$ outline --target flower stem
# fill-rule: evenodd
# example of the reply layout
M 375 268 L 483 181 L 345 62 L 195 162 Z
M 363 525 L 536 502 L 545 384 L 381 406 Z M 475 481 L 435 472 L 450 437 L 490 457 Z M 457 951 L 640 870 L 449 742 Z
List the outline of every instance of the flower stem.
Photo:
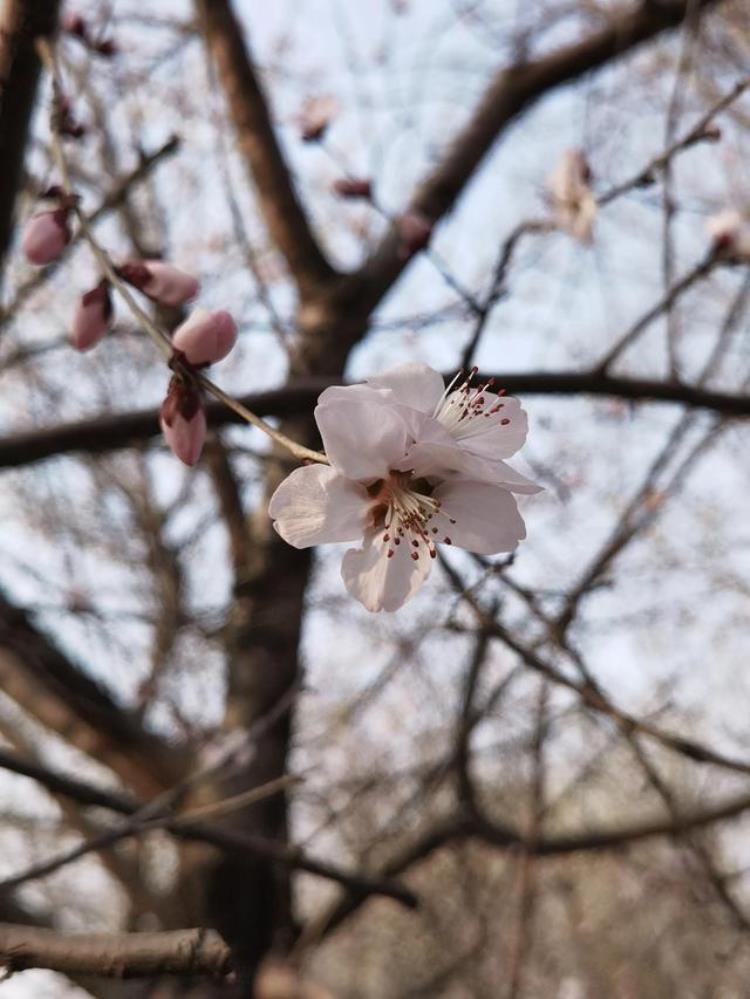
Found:
M 167 361 L 172 360 L 174 355 L 171 338 L 164 330 L 160 329 L 140 306 L 128 287 L 118 274 L 110 256 L 96 238 L 75 193 L 57 121 L 57 110 L 61 105 L 63 93 L 52 43 L 48 38 L 40 37 L 35 42 L 40 59 L 50 75 L 53 89 L 53 106 L 51 118 L 51 135 L 53 155 L 60 174 L 63 191 L 69 196 L 83 235 L 108 280 L 119 294 L 139 324 L 156 345 Z M 185 370 L 180 372 L 197 381 L 204 390 L 242 417 L 248 423 L 256 427 L 298 459 L 328 464 L 328 457 L 324 454 L 301 445 L 273 427 L 238 401 L 234 399 L 203 374 Z

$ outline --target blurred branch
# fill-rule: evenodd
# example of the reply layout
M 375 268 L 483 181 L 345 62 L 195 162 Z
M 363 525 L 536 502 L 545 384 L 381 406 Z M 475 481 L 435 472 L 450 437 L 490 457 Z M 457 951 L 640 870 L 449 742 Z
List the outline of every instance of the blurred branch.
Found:
M 83 780 L 63 774 L 38 762 L 25 759 L 16 753 L 0 747 L 0 768 L 29 778 L 36 781 L 53 794 L 67 797 L 79 805 L 105 808 L 126 814 L 137 809 L 137 802 L 128 795 L 118 791 L 102 788 Z
M 681 404 L 693 409 L 706 409 L 728 417 L 750 418 L 750 396 L 699 388 L 690 384 L 665 382 L 647 379 L 613 376 L 591 372 L 549 372 L 505 373 L 481 372 L 480 379 L 492 378 L 510 394 L 575 396 L 586 395 L 621 399 L 639 403 L 660 403 Z M 22 467 L 43 460 L 72 452 L 105 453 L 126 447 L 140 440 L 147 440 L 160 434 L 156 408 L 102 416 L 43 429 L 26 431 L 0 439 L 0 468 Z M 324 388 L 344 381 L 336 378 L 317 378 L 291 383 L 284 387 L 250 394 L 241 398 L 243 404 L 267 417 L 284 417 L 311 410 Z M 210 425 L 215 428 L 231 424 L 245 424 L 243 419 L 219 403 L 209 402 L 206 407 Z
M 715 268 L 723 262 L 721 257 L 713 247 L 704 258 L 671 286 L 660 300 L 650 309 L 628 330 L 620 337 L 614 346 L 610 348 L 594 367 L 594 373 L 605 375 L 610 367 L 650 324 L 661 315 L 669 312 L 683 293 L 710 275 Z
M 295 190 L 289 169 L 275 134 L 266 97 L 256 73 L 241 27 L 228 0 L 197 0 L 196 4 L 207 45 L 215 62 L 219 79 L 223 86 L 238 138 L 239 146 L 257 190 L 261 209 L 272 238 L 286 259 L 293 276 L 301 289 L 315 288 L 320 282 L 329 281 L 335 274 L 313 234 L 307 217 Z
M 409 210 L 421 213 L 435 223 L 451 209 L 471 176 L 501 133 L 521 111 L 555 88 L 624 55 L 635 47 L 682 22 L 691 10 L 699 13 L 716 5 L 719 0 L 666 0 L 658 3 L 636 3 L 628 10 L 612 14 L 605 27 L 580 41 L 561 48 L 538 59 L 502 68 L 493 79 L 471 118 L 451 143 L 443 159 L 418 188 L 410 201 Z M 362 281 L 361 305 L 372 311 L 396 281 L 406 264 L 400 251 L 401 238 L 397 227 L 392 226 L 359 275 Z
M 53 793 L 63 795 L 83 805 L 102 807 L 129 817 L 128 821 L 30 868 L 18 875 L 3 880 L 0 884 L 0 901 L 9 890 L 29 881 L 45 876 L 92 852 L 111 847 L 125 838 L 139 835 L 152 829 L 163 828 L 182 839 L 210 844 L 229 854 L 258 856 L 284 867 L 301 870 L 340 883 L 356 897 L 366 897 L 373 894 L 385 895 L 409 907 L 416 906 L 416 898 L 411 891 L 395 883 L 346 871 L 332 864 L 312 858 L 299 848 L 275 842 L 261 836 L 245 834 L 199 822 L 189 813 L 176 815 L 171 811 L 173 804 L 180 800 L 186 787 L 203 774 L 197 773 L 146 804 L 116 792 L 110 792 L 75 778 L 71 778 L 45 766 L 27 761 L 8 751 L 0 749 L 0 767 L 32 778 Z M 258 800 L 261 793 L 277 793 L 280 781 L 276 781 L 266 789 L 258 788 L 244 794 L 245 801 Z M 209 807 L 217 813 L 231 806 L 229 801 L 214 804 Z M 294 778 L 280 778 L 284 785 Z
M 100 685 L 76 666 L 32 621 L 28 613 L 0 594 L 0 688 L 28 714 L 57 732 L 82 751 L 98 759 L 141 793 L 153 793 L 181 776 L 184 760 L 180 752 L 143 728 L 133 713 L 118 706 Z
M 224 976 L 230 972 L 230 950 L 215 930 L 202 928 L 150 933 L 65 934 L 52 930 L 0 922 L 0 964 L 4 965 L 8 974 L 28 968 L 44 968 L 65 973 L 94 975 L 119 978 L 144 977 L 165 974 Z
M 52 33 L 55 29 L 59 4 L 58 0 L 39 3 L 28 0 L 7 0 L 0 8 L 0 280 L 5 257 L 13 235 L 15 202 L 21 183 L 23 164 L 31 118 L 36 98 L 41 65 L 34 48 L 36 35 Z
M 94 225 L 102 218 L 125 202 L 132 189 L 145 179 L 159 162 L 177 151 L 181 140 L 176 136 L 172 136 L 162 145 L 150 153 L 142 153 L 138 165 L 122 177 L 103 198 L 97 207 L 86 217 L 89 225 Z M 32 274 L 27 280 L 18 287 L 12 300 L 6 307 L 0 310 L 0 326 L 13 316 L 29 297 L 49 279 L 67 259 L 68 253 L 83 239 L 84 233 L 83 229 L 77 229 L 58 259 Z

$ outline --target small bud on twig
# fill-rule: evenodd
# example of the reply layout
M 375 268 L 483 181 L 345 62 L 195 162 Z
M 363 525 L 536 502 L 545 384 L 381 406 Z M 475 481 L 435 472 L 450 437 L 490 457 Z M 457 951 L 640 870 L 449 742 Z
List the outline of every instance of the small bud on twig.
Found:
M 401 260 L 407 259 L 428 245 L 432 234 L 433 222 L 423 213 L 417 210 L 410 210 L 398 219 L 397 226 L 400 239 L 398 253 Z
M 343 198 L 350 199 L 355 199 L 359 198 L 370 199 L 372 195 L 372 184 L 369 179 L 339 178 L 333 182 L 332 188 L 333 192 Z
M 88 350 L 101 340 L 109 328 L 113 312 L 109 283 L 106 277 L 93 289 L 81 296 L 73 321 L 71 331 L 71 342 L 76 349 L 81 351 Z

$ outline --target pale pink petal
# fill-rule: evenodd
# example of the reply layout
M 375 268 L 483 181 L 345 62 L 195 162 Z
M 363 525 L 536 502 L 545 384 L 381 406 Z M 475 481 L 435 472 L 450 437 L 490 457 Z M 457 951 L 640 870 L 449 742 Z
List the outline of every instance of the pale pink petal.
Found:
M 726 209 L 709 217 L 705 223 L 708 234 L 716 241 L 732 241 L 742 228 L 747 224 L 740 212 L 733 209 Z
M 340 107 L 339 101 L 334 96 L 322 95 L 306 99 L 301 108 L 298 117 L 298 121 L 302 140 L 306 142 L 315 142 L 323 138 L 332 119 L 339 113 Z
M 507 458 L 516 453 L 524 444 L 528 430 L 528 418 L 518 399 L 511 397 L 501 397 L 490 396 L 485 408 L 485 412 L 460 422 L 451 430 L 451 434 L 463 449 L 486 458 Z
M 713 240 L 715 249 L 729 255 L 745 259 L 750 258 L 750 219 L 735 210 L 725 210 L 707 219 L 706 228 Z
M 313 545 L 357 540 L 363 536 L 368 515 L 372 502 L 364 487 L 341 476 L 331 467 L 319 464 L 297 468 L 281 483 L 271 498 L 268 511 L 276 530 L 286 542 L 297 548 L 306 548 Z
M 555 169 L 547 180 L 547 191 L 555 212 L 558 226 L 586 244 L 591 241 L 593 226 L 597 212 L 597 203 L 590 186 L 591 180 L 591 171 L 585 155 L 582 150 L 566 150 Z
M 569 229 L 572 236 L 585 244 L 590 244 L 593 239 L 594 225 L 598 211 L 598 206 L 592 191 L 584 191 L 581 195 L 570 218 Z
M 178 327 L 173 336 L 173 346 L 184 353 L 190 363 L 197 366 L 216 362 L 226 357 L 236 343 L 237 335 L 236 325 L 230 314 L 223 310 L 212 312 L 200 308 L 194 310 L 185 322 Z
M 106 282 L 102 282 L 100 285 L 83 295 L 79 300 L 72 324 L 71 331 L 71 343 L 77 350 L 84 351 L 92 347 L 101 340 L 109 328 L 112 312 L 108 286 Z
M 23 252 L 30 263 L 40 266 L 50 263 L 58 258 L 71 238 L 65 211 L 60 209 L 34 214 L 25 225 L 22 241 Z
M 375 403 L 367 392 L 340 399 L 316 407 L 314 415 L 320 431 L 326 453 L 335 469 L 347 478 L 365 482 L 384 477 L 403 458 L 409 443 L 408 423 L 398 408 Z
M 474 553 L 488 555 L 515 550 L 517 543 L 526 536 L 525 526 L 512 494 L 504 488 L 487 483 L 466 481 L 457 479 L 444 482 L 435 489 L 433 497 L 441 502 L 441 510 L 430 520 L 430 526 L 437 529 L 434 539 L 437 543 L 450 543 Z
M 172 418 L 169 426 L 162 416 L 160 421 L 163 434 L 168 445 L 175 455 L 185 464 L 191 466 L 195 465 L 200 457 L 207 433 L 207 427 L 205 413 L 201 405 L 190 419 L 186 419 L 178 411 Z
M 330 386 L 323 391 L 318 398 L 318 405 L 322 406 L 334 403 L 345 402 L 347 403 L 355 399 L 374 405 L 389 405 L 389 401 L 385 392 L 376 389 L 364 383 L 359 383 L 346 386 L 338 385 Z
M 184 304 L 196 296 L 200 288 L 199 282 L 196 278 L 173 265 L 162 261 L 149 260 L 143 262 L 149 274 L 148 280 L 141 286 L 141 290 L 151 298 L 169 306 L 175 306 Z
M 445 390 L 443 378 L 439 373 L 425 363 L 409 362 L 395 367 L 367 379 L 367 384 L 377 389 L 387 389 L 395 401 L 423 412 L 432 415 Z
M 403 471 L 413 471 L 416 478 L 440 479 L 448 477 L 456 477 L 499 485 L 513 492 L 528 494 L 540 493 L 544 489 L 500 459 L 485 458 L 464 450 L 453 441 L 449 444 L 419 442 L 411 447 L 404 458 L 396 468 Z
M 362 549 L 352 549 L 346 552 L 342 561 L 341 574 L 348 592 L 372 612 L 397 610 L 419 589 L 429 574 L 433 562 L 423 547 L 414 560 L 407 544 L 393 549 L 389 543 L 383 541 L 383 530 L 379 529 L 366 533 Z M 389 557 L 389 550 L 394 553 Z

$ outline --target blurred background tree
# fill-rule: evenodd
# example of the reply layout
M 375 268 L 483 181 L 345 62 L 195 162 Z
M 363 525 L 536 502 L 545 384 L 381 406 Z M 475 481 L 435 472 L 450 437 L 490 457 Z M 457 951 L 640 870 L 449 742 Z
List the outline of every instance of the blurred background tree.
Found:
M 284 0 L 261 7 L 242 0 L 46 3 L 0 0 L 0 468 L 0 768 L 0 995 L 22 997 L 528 997 L 740 997 L 748 994 L 750 909 L 744 831 L 750 807 L 746 658 L 750 579 L 747 456 L 750 280 L 740 235 L 749 222 L 747 4 L 720 0 Z M 38 38 L 50 38 L 70 111 L 84 133 L 63 146 L 91 230 L 116 260 L 164 257 L 202 279 L 201 306 L 229 309 L 240 327 L 239 345 L 211 377 L 303 445 L 320 446 L 311 413 L 320 390 L 408 361 L 425 361 L 448 376 L 474 364 L 523 401 L 531 426 L 520 464 L 546 491 L 520 500 L 529 536 L 512 558 L 444 552 L 424 589 L 397 614 L 370 615 L 346 594 L 339 575 L 340 550 L 294 551 L 272 532 L 266 499 L 295 463 L 218 402 L 209 403 L 211 434 L 199 466 L 186 470 L 166 448 L 157 423 L 169 371 L 131 313 L 117 301 L 113 332 L 91 354 L 72 351 L 68 333 L 76 302 L 100 277 L 89 243 L 77 233 L 60 261 L 32 270 L 20 251 L 21 228 L 58 176 L 50 127 L 51 83 L 39 60 Z M 583 152 L 598 207 L 590 243 L 564 232 L 544 184 L 569 148 Z M 732 246 L 709 235 L 705 221 L 726 209 L 740 214 Z M 153 319 L 170 331 L 185 317 L 181 309 L 153 306 Z

